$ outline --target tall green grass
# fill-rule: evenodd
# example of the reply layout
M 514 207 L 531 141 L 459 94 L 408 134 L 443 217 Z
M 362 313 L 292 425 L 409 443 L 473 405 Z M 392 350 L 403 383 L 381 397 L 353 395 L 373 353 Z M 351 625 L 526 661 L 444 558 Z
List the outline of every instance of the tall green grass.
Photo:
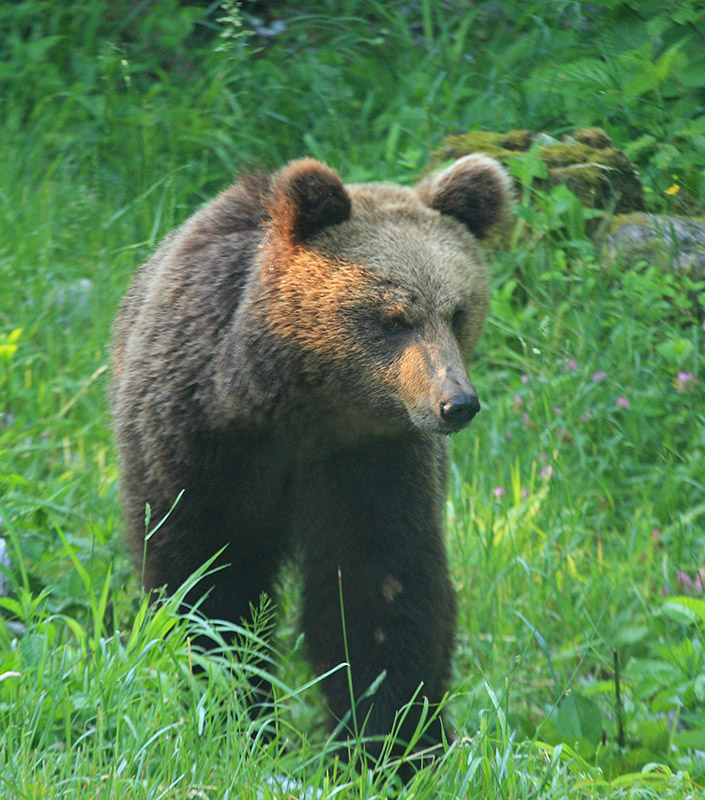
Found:
M 327 160 L 349 180 L 414 180 L 445 133 L 476 126 L 561 130 L 574 124 L 602 124 L 639 159 L 656 208 L 670 208 L 663 190 L 676 179 L 694 204 L 703 202 L 697 90 L 699 3 L 685 4 L 676 20 L 660 9 L 642 17 L 624 3 L 599 4 L 593 19 L 581 3 L 474 4 L 346 2 L 280 9 L 285 28 L 273 36 L 258 35 L 248 4 L 224 41 L 205 9 L 179 5 L 24 1 L 0 8 L 0 164 L 0 517 L 12 562 L 10 595 L 0 600 L 0 797 L 378 797 L 398 791 L 404 797 L 697 797 L 705 781 L 705 620 L 701 572 L 705 562 L 703 287 L 687 277 L 611 262 L 579 233 L 555 197 L 524 193 L 535 210 L 526 236 L 493 258 L 494 299 L 488 328 L 471 370 L 484 410 L 469 430 L 455 437 L 447 524 L 452 574 L 460 599 L 458 646 L 449 715 L 458 737 L 438 763 L 400 790 L 394 761 L 361 773 L 338 760 L 296 627 L 296 580 L 286 573 L 272 662 L 277 682 L 277 709 L 253 723 L 241 713 L 248 653 L 228 651 L 206 663 L 207 681 L 192 668 L 202 660 L 189 641 L 203 622 L 179 617 L 172 602 L 149 614 L 121 540 L 117 469 L 106 405 L 109 327 L 131 272 L 163 236 L 242 169 L 308 154 Z

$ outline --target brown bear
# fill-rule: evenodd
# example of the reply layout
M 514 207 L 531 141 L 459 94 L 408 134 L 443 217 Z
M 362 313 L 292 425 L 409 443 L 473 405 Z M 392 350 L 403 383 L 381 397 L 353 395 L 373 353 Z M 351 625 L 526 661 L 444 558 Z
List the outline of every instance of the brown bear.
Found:
M 237 623 L 248 619 L 262 592 L 272 596 L 279 568 L 288 554 L 299 552 L 303 569 L 303 631 L 313 667 L 320 674 L 348 661 L 359 722 L 373 755 L 380 752 L 380 738 L 394 729 L 397 713 L 415 697 L 397 734 L 401 741 L 416 729 L 423 696 L 433 706 L 442 700 L 449 676 L 456 608 L 443 541 L 442 521 L 447 475 L 447 435 L 463 429 L 481 408 L 465 365 L 480 336 L 488 305 L 488 274 L 478 241 L 505 215 L 510 197 L 510 181 L 496 160 L 471 154 L 409 188 L 386 184 L 344 184 L 334 171 L 313 159 L 295 160 L 273 175 L 253 175 L 230 187 L 169 235 L 136 276 L 115 323 L 112 405 L 123 478 L 122 489 L 129 533 L 142 562 L 147 502 L 155 522 L 166 515 L 183 489 L 180 501 L 146 546 L 145 586 L 175 589 L 201 564 L 223 548 L 215 571 L 196 586 L 203 614 Z M 323 682 L 330 712 L 339 721 L 352 709 L 347 669 L 340 669 Z M 440 715 L 428 729 L 423 745 L 443 739 Z

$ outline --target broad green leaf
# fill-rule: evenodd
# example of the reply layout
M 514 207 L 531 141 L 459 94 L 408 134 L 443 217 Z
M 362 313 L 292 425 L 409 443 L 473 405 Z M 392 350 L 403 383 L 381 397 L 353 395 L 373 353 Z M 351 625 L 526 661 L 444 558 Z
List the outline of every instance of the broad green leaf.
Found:
M 584 739 L 595 746 L 601 741 L 603 730 L 602 718 L 598 704 L 593 700 L 584 696 L 573 689 L 561 702 L 559 706 L 556 725 L 558 733 L 565 742 L 570 743 L 576 740 Z

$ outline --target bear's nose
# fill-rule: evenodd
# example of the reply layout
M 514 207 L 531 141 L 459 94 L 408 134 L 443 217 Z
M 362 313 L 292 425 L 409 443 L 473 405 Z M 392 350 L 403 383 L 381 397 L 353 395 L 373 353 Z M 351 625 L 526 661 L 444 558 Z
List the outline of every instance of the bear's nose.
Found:
M 480 405 L 478 396 L 474 394 L 458 394 L 447 400 L 443 401 L 440 405 L 441 416 L 444 421 L 458 427 L 465 425 L 480 411 Z

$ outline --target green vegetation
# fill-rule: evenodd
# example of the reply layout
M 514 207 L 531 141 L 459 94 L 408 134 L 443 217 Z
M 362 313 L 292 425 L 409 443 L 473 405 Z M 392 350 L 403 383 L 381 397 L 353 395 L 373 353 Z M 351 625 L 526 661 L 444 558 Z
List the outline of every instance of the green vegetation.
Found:
M 589 218 L 566 187 L 536 188 L 531 158 L 516 159 L 520 228 L 494 260 L 494 303 L 486 335 L 471 371 L 485 409 L 469 430 L 455 437 L 447 533 L 461 609 L 455 680 L 448 711 L 459 737 L 442 760 L 399 790 L 393 763 L 361 774 L 337 762 L 295 628 L 296 588 L 290 575 L 272 660 L 279 680 L 277 714 L 251 723 L 241 712 L 249 651 L 263 649 L 254 633 L 238 655 L 225 647 L 198 677 L 188 639 L 201 622 L 178 617 L 171 602 L 148 614 L 124 550 L 106 395 L 109 327 L 131 272 L 164 234 L 243 169 L 307 154 L 326 160 L 349 180 L 414 180 L 447 135 L 460 130 L 542 129 L 556 136 L 579 127 L 600 126 L 640 166 L 650 209 L 702 208 L 705 197 L 705 4 L 684 0 L 675 11 L 657 2 L 379 2 L 372 0 L 283 5 L 259 23 L 232 2 L 220 27 L 205 6 L 121 0 L 22 0 L 0 6 L 0 510 L 11 563 L 9 596 L 0 599 L 0 798 L 256 798 L 371 797 L 458 798 L 693 798 L 702 796 L 705 774 L 705 399 L 703 284 L 683 275 L 665 274 L 651 265 L 605 265 L 584 231 Z

